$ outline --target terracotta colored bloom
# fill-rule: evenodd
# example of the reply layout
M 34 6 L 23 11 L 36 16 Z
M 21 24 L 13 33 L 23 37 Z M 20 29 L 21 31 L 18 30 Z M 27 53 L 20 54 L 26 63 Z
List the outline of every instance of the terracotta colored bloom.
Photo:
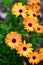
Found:
M 17 45 L 22 43 L 19 42 L 23 41 L 21 39 L 21 35 L 16 32 L 11 32 L 8 34 L 7 35 L 5 39 L 5 43 L 10 47 L 11 47 L 11 49 L 17 48 L 16 47 Z
M 23 3 L 15 3 L 12 8 L 12 14 L 16 15 L 17 18 L 20 14 L 21 15 L 25 18 L 26 16 L 26 12 L 25 14 L 26 10 L 26 6 L 24 5 L 21 4 Z
M 39 33 L 43 33 L 43 26 L 38 24 L 37 23 L 34 27 L 35 32 Z
M 17 49 L 17 53 L 21 55 L 19 56 L 23 56 L 28 58 L 29 54 L 32 53 L 33 48 L 32 47 L 31 49 L 32 45 L 31 43 L 26 44 L 26 43 L 25 39 L 24 42 L 20 45 L 19 45 Z
M 40 61 L 41 55 L 37 52 L 32 52 L 29 56 L 29 61 L 28 59 L 29 63 L 32 63 L 34 65 L 34 64 L 38 64 Z
M 34 4 L 40 3 L 40 0 L 28 0 L 28 4 L 31 4 L 29 5 Z
M 34 29 L 33 28 L 36 23 L 38 23 L 38 19 L 36 17 L 30 16 L 26 18 L 25 18 L 23 22 L 24 26 L 25 29 L 29 32 L 30 31 L 34 31 Z
M 41 60 L 43 60 L 43 48 L 41 48 L 40 47 L 39 52 L 41 55 Z

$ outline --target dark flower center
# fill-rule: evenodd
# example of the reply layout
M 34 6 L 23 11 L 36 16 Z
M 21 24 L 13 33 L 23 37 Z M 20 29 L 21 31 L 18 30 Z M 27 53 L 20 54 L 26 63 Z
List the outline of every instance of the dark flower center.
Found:
M 36 56 L 33 56 L 33 59 L 36 59 Z
M 37 15 L 33 14 L 34 17 L 37 17 L 35 16 Z
M 30 23 L 27 25 L 31 27 L 32 25 L 32 23 Z
M 26 51 L 28 49 L 25 47 L 23 47 L 23 50 Z
M 40 5 L 39 1 L 37 4 Z
M 33 5 L 35 4 L 33 3 L 32 3 Z
M 37 29 L 40 30 L 40 28 Z
M 12 39 L 12 42 L 15 43 L 16 41 L 16 39 Z
M 29 16 L 29 14 L 26 15 Z
M 19 9 L 19 12 L 22 13 L 24 11 L 21 9 Z
M 40 18 L 40 15 L 38 15 L 37 18 Z

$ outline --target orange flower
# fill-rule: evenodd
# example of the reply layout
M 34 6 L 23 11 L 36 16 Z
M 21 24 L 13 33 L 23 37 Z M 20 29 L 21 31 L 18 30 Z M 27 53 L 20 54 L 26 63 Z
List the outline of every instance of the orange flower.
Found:
M 39 52 L 41 55 L 41 60 L 43 60 L 43 48 L 41 48 L 40 47 Z
M 19 15 L 22 15 L 24 19 L 26 16 L 26 12 L 25 14 L 26 10 L 26 6 L 24 5 L 21 4 L 23 3 L 15 3 L 12 8 L 12 14 L 16 15 L 17 18 Z
M 33 4 L 35 5 L 32 5 L 32 9 L 34 12 L 39 11 L 41 7 L 37 4 Z
M 33 14 L 32 7 L 30 5 L 26 5 L 26 13 L 27 17 L 32 15 Z
M 27 11 L 26 12 L 27 16 L 29 16 L 33 15 L 35 17 L 40 17 L 40 11 L 39 13 L 40 6 L 36 5 L 32 6 L 31 5 L 29 9 L 27 6 Z
M 40 51 L 38 52 L 43 53 L 43 48 L 40 48 Z
M 32 63 L 34 65 L 34 64 L 38 64 L 40 62 L 41 56 L 38 52 L 32 52 L 29 56 L 29 61 L 28 59 L 29 63 Z
M 38 19 L 36 17 L 30 16 L 26 18 L 25 18 L 23 22 L 25 29 L 29 32 L 30 31 L 34 31 L 34 29 L 33 28 L 36 23 L 38 23 Z
M 33 12 L 33 16 L 39 18 L 41 14 L 40 12 Z
M 34 4 L 40 3 L 40 0 L 28 0 L 28 3 L 26 4 L 31 4 L 29 5 Z
M 27 10 L 32 8 L 31 7 L 30 5 L 26 5 L 26 8 Z
M 35 32 L 39 33 L 43 33 L 43 26 L 38 24 L 37 23 L 34 27 Z
M 28 18 L 28 16 L 31 16 L 33 15 L 33 11 L 30 9 L 28 9 L 26 13 Z
M 32 45 L 31 43 L 26 44 L 26 43 L 25 39 L 24 42 L 20 45 L 19 45 L 17 49 L 17 53 L 21 55 L 19 56 L 23 56 L 28 58 L 29 54 L 32 52 L 33 48 L 32 47 L 31 49 Z M 23 43 L 24 43 L 24 44 L 23 45 Z
M 11 47 L 11 49 L 17 48 L 16 47 L 17 45 L 22 43 L 19 42 L 23 41 L 21 39 L 21 35 L 16 32 L 11 32 L 8 34 L 7 35 L 5 39 L 5 43 L 10 47 Z

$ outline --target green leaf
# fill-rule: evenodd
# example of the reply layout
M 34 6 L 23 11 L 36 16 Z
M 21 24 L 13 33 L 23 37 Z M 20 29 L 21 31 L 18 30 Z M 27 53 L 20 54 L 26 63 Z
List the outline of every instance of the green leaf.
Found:
M 5 3 L 7 7 L 10 7 L 11 5 L 11 0 L 3 0 L 1 1 Z

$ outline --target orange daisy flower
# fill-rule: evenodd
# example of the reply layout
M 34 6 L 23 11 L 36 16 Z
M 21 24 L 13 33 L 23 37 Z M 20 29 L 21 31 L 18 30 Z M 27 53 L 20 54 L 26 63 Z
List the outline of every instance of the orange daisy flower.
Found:
M 28 9 L 26 13 L 28 18 L 28 16 L 31 16 L 33 15 L 33 11 L 30 9 Z
M 43 48 L 40 48 L 40 51 L 38 52 L 43 53 Z
M 26 8 L 27 10 L 32 8 L 31 7 L 30 5 L 26 5 Z
M 41 14 L 40 12 L 33 12 L 33 16 L 39 18 Z
M 39 9 L 37 6 L 35 7 L 28 8 L 26 12 L 28 18 L 28 16 L 40 17 L 40 14 L 42 14 L 38 11 Z M 36 7 L 37 7 L 37 8 L 36 9 Z
M 40 3 L 40 0 L 28 0 L 28 3 L 26 3 L 31 5 L 33 4 L 37 4 Z
M 38 23 L 38 19 L 36 17 L 30 16 L 26 18 L 25 18 L 23 22 L 25 28 L 23 29 L 25 29 L 29 32 L 30 31 L 34 31 L 34 29 L 33 28 L 36 23 Z
M 15 3 L 12 8 L 12 14 L 16 15 L 17 18 L 19 15 L 23 16 L 24 19 L 26 16 L 26 12 L 25 14 L 26 10 L 26 6 L 24 5 L 21 4 L 23 3 Z
M 26 13 L 27 17 L 32 15 L 33 14 L 32 7 L 30 5 L 26 5 Z
M 17 49 L 17 53 L 21 55 L 19 56 L 23 56 L 28 58 L 29 54 L 32 52 L 33 48 L 32 47 L 31 49 L 32 45 L 31 43 L 26 44 L 26 43 L 25 39 L 24 42 L 20 45 L 19 45 Z
M 5 43 L 10 47 L 11 47 L 11 49 L 17 48 L 16 47 L 17 45 L 22 43 L 19 42 L 23 41 L 21 39 L 21 35 L 16 32 L 11 32 L 8 34 L 7 35 L 5 39 Z
M 41 55 L 41 60 L 43 60 L 43 48 L 41 48 L 40 47 L 39 52 Z
M 38 24 L 37 23 L 34 27 L 34 31 L 38 33 L 43 33 L 43 26 Z
M 41 7 L 37 4 L 33 4 L 35 5 L 32 5 L 32 10 L 35 12 L 39 11 Z
M 38 64 L 40 62 L 41 56 L 38 52 L 32 52 L 29 56 L 29 61 L 28 59 L 29 63 L 32 63 L 34 65 L 34 64 Z

